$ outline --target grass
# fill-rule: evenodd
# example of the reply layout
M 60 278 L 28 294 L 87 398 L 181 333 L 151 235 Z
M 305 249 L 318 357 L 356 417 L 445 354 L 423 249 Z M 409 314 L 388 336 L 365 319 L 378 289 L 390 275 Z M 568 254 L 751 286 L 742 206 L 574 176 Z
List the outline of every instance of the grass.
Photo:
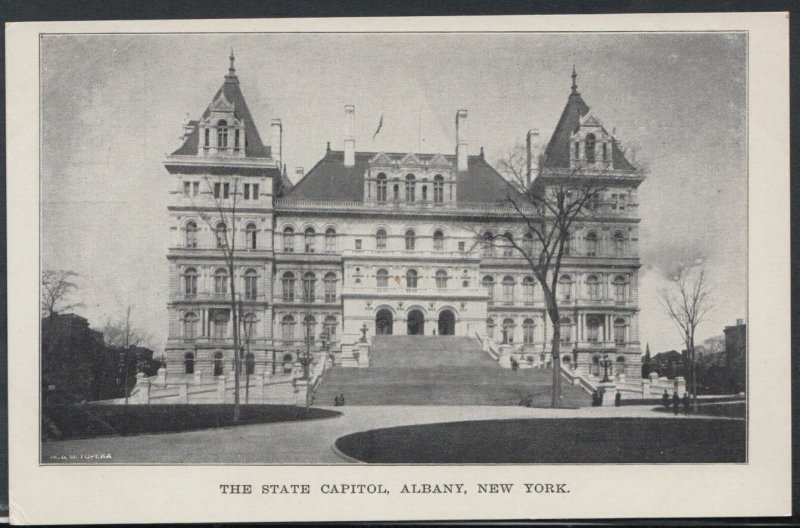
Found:
M 56 440 L 151 433 L 175 432 L 243 425 L 327 418 L 342 415 L 335 411 L 311 408 L 307 414 L 304 408 L 291 405 L 242 405 L 239 424 L 233 424 L 233 404 L 183 405 L 132 405 L 75 404 L 46 406 L 43 410 L 42 440 Z
M 704 403 L 698 403 L 698 411 L 695 413 L 690 405 L 688 412 L 684 412 L 683 405 L 679 409 L 679 414 L 691 414 L 699 416 L 710 416 L 736 418 L 744 418 L 746 415 L 746 403 L 742 401 L 741 402 L 721 403 L 714 403 L 710 404 Z M 656 411 L 669 414 L 674 414 L 674 407 L 667 409 L 662 406 L 654 409 Z
M 337 439 L 335 445 L 345 455 L 369 463 L 441 464 L 454 463 L 713 463 L 746 461 L 746 422 L 742 420 L 647 418 L 583 418 L 579 419 L 530 419 L 473 421 L 386 428 L 350 434 Z

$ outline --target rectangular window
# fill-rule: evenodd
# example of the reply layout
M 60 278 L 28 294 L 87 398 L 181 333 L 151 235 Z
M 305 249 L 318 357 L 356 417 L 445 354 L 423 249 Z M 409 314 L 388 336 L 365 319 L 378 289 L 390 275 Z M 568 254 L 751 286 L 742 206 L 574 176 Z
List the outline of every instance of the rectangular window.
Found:
M 360 239 L 356 239 L 355 242 L 355 249 L 358 250 L 362 249 L 362 240 Z
M 465 242 L 461 241 L 458 243 L 458 247 L 459 251 L 465 251 Z
M 256 184 L 252 184 L 252 199 L 256 201 L 259 197 L 259 184 L 255 183 Z
M 618 199 L 617 201 L 618 195 L 616 194 L 611 194 L 611 206 L 612 210 L 617 210 L 618 204 Z
M 230 184 L 228 183 L 224 183 L 223 186 L 223 197 L 224 199 L 228 199 L 229 198 L 229 194 Z
M 199 193 L 199 182 L 193 182 L 192 185 L 192 195 L 196 197 Z
M 249 200 L 250 198 L 250 184 L 244 184 L 243 194 L 243 198 L 246 200 Z
M 183 182 L 183 193 L 185 197 L 189 197 L 190 196 L 191 186 L 191 182 L 185 181 L 187 182 Z
M 625 210 L 626 196 L 625 194 L 621 194 L 619 198 L 619 210 Z
M 204 145 L 205 147 L 209 147 L 210 141 L 210 131 L 208 128 L 204 128 Z
M 234 147 L 238 149 L 240 145 L 240 131 L 239 129 L 235 129 L 235 136 L 234 143 Z
M 591 343 L 595 343 L 599 342 L 599 326 L 596 322 L 592 321 L 587 328 L 587 340 Z
M 214 198 L 215 198 L 219 199 L 221 195 L 221 185 L 219 182 L 215 182 L 217 183 L 214 183 Z

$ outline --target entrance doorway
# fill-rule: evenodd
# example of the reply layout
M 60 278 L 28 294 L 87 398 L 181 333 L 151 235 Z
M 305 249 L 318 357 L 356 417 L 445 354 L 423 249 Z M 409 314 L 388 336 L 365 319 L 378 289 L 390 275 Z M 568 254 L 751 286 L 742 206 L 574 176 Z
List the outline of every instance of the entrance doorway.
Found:
M 381 335 L 391 335 L 393 332 L 393 315 L 389 309 L 384 308 L 378 311 L 376 315 L 376 334 Z
M 415 309 L 409 312 L 407 318 L 407 335 L 424 335 L 424 316 L 420 310 Z
M 438 334 L 442 336 L 455 335 L 455 317 L 454 313 L 450 310 L 444 310 L 439 314 L 438 325 Z

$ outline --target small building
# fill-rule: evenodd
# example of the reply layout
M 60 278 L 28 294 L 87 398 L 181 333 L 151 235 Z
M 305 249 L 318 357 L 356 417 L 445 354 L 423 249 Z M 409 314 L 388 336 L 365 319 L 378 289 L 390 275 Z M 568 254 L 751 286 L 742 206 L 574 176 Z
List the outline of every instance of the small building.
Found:
M 725 337 L 725 360 L 728 371 L 728 375 L 729 391 L 738 393 L 745 390 L 746 384 L 746 361 L 747 339 L 746 324 L 743 319 L 738 319 L 735 325 L 725 327 L 724 331 Z

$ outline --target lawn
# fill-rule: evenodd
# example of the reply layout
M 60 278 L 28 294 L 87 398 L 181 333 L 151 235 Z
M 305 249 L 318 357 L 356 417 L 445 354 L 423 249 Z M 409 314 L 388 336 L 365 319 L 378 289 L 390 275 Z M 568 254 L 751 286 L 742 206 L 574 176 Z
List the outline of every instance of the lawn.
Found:
M 175 432 L 233 426 L 233 404 L 177 405 L 135 405 L 69 404 L 43 407 L 42 440 L 60 440 L 74 438 L 88 438 L 100 436 L 130 435 L 148 433 Z M 335 411 L 312 408 L 307 413 L 304 408 L 291 405 L 251 405 L 241 405 L 240 425 L 293 421 L 336 417 L 342 414 Z
M 595 418 L 561 419 L 549 418 L 455 422 L 379 429 L 351 434 L 337 439 L 335 445 L 345 455 L 369 463 L 444 464 L 449 463 L 713 463 L 746 461 L 746 422 L 742 420 L 647 418 Z

